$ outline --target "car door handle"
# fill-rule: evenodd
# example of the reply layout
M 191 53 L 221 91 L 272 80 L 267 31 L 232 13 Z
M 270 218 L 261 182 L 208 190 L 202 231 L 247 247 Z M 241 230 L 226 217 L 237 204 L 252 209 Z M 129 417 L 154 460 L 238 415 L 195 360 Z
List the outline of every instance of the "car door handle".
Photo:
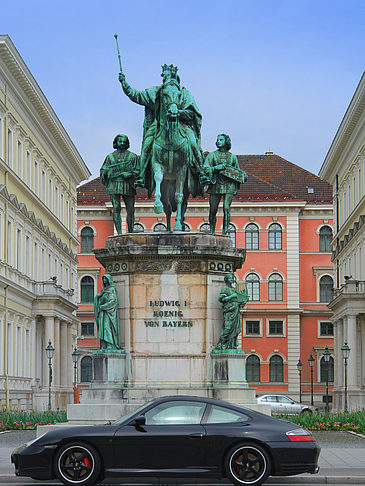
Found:
M 190 438 L 194 439 L 201 438 L 204 436 L 202 433 L 193 433 L 195 434 L 190 434 L 189 437 Z

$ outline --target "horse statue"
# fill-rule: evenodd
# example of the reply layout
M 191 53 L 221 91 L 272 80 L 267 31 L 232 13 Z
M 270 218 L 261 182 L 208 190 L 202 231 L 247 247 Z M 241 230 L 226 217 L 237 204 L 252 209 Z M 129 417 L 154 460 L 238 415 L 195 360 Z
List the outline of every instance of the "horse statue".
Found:
M 205 182 L 204 177 L 202 153 L 200 141 L 201 115 L 193 97 L 189 91 L 181 86 L 176 66 L 164 64 L 162 68 L 162 74 L 163 82 L 161 86 L 155 86 L 139 91 L 129 86 L 121 69 L 119 79 L 123 90 L 130 100 L 145 107 L 144 129 L 140 165 L 140 173 L 136 180 L 136 184 L 147 188 L 150 196 L 155 188 L 154 212 L 158 214 L 165 212 L 167 221 L 167 230 L 171 232 L 171 213 L 177 211 L 173 231 L 183 231 L 184 217 L 187 206 L 187 201 L 190 194 L 194 197 L 201 193 L 201 185 Z
M 189 186 L 188 179 L 190 175 L 190 162 L 193 156 L 190 144 L 186 134 L 179 124 L 179 100 L 182 90 L 176 81 L 172 79 L 162 87 L 161 97 L 159 127 L 152 145 L 151 160 L 151 165 L 155 188 L 155 195 L 154 210 L 157 214 L 165 212 L 167 221 L 167 230 L 171 232 L 171 214 L 176 211 L 175 223 L 173 229 L 175 231 L 182 231 L 189 192 Z

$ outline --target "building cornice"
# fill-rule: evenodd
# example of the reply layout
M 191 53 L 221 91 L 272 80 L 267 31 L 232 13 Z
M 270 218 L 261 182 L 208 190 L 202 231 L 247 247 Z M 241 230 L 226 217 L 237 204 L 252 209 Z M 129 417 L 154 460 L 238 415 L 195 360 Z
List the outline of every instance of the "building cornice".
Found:
M 319 172 L 319 177 L 328 181 L 333 184 L 335 175 L 337 171 L 335 168 L 339 161 L 345 149 L 354 133 L 355 128 L 361 118 L 364 117 L 365 105 L 365 72 L 364 72 L 355 92 L 337 131 L 333 141 L 326 156 L 322 166 Z
M 16 82 L 10 85 L 18 85 L 31 103 L 33 109 L 30 113 L 35 110 L 48 130 L 50 136 L 49 140 L 55 140 L 59 146 L 58 152 L 65 155 L 67 159 L 73 163 L 73 167 L 77 172 L 76 183 L 77 183 L 89 178 L 91 174 L 85 163 L 70 138 L 41 89 L 21 57 L 8 35 L 0 35 L 0 55 L 3 62 Z

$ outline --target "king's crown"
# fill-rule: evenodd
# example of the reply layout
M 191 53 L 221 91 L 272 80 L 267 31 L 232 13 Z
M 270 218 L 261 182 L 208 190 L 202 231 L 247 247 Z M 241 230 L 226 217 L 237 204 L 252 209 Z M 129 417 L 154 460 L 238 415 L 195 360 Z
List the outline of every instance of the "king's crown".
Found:
M 176 77 L 178 69 L 177 67 L 172 64 L 169 65 L 165 64 L 161 66 L 162 68 L 162 74 L 165 71 L 170 71 L 173 77 Z

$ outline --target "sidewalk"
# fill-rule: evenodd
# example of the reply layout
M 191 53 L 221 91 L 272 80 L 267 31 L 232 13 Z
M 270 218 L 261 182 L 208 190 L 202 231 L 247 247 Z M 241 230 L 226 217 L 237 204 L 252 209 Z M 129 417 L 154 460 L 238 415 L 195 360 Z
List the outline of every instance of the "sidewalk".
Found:
M 320 472 L 314 475 L 308 474 L 303 474 L 295 476 L 281 477 L 271 477 L 265 482 L 268 484 L 365 484 L 365 439 L 359 439 L 355 447 L 350 444 L 345 444 L 347 447 L 334 447 L 336 440 L 332 440 L 333 436 L 329 435 L 329 439 L 324 435 L 325 440 L 321 437 L 318 441 L 322 449 L 319 460 Z M 34 481 L 29 478 L 15 477 L 14 468 L 10 461 L 10 455 L 15 446 L 3 442 L 0 435 L 0 483 L 26 483 L 30 484 Z M 120 479 L 117 481 L 109 479 L 105 481 L 109 483 L 121 483 Z M 135 482 L 141 484 L 141 480 L 135 481 L 130 481 L 129 478 L 124 483 L 126 484 Z M 174 478 L 174 484 L 181 483 Z M 226 484 L 222 480 L 219 484 Z M 212 485 L 215 482 L 209 480 Z M 192 483 L 191 479 L 186 481 Z

